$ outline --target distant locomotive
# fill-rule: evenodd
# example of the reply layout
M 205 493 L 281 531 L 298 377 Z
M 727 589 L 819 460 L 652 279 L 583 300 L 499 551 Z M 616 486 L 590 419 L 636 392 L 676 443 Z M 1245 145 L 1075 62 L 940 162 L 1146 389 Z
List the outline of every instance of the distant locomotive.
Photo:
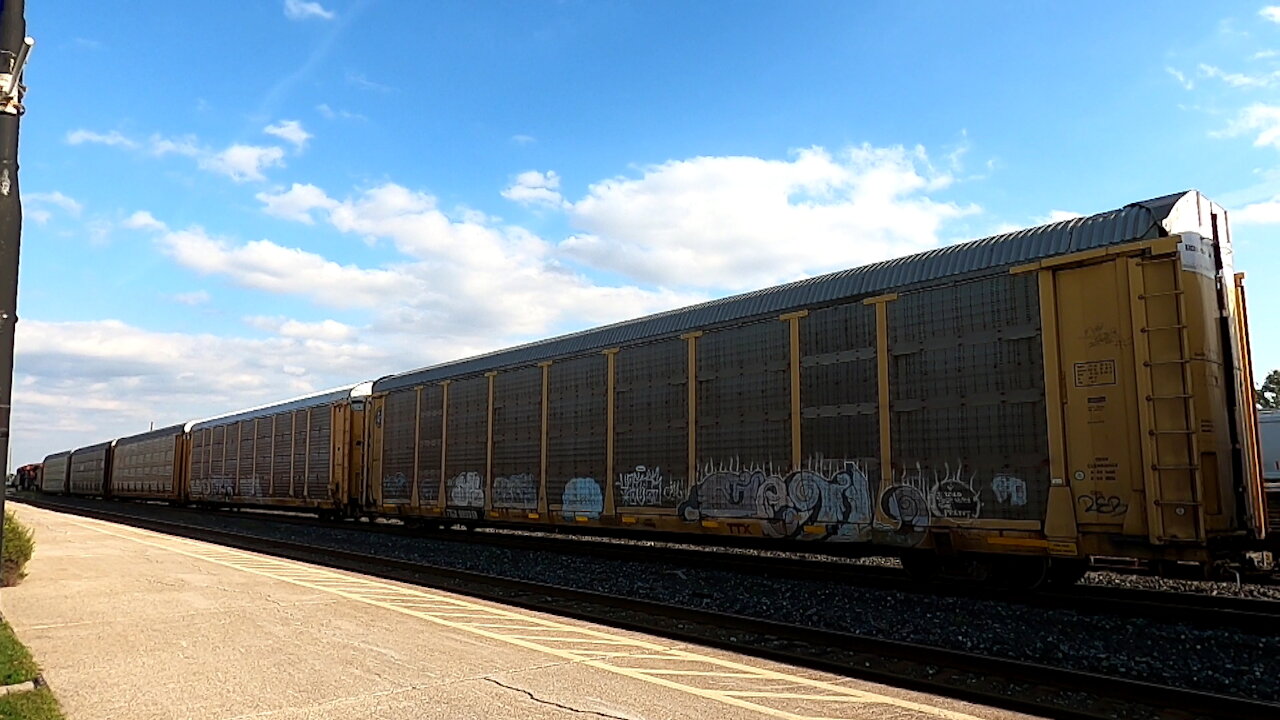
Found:
M 778 547 L 857 548 L 901 555 L 912 572 L 1014 576 L 1026 582 L 1074 581 L 1095 556 L 1130 558 L 1153 564 L 1233 562 L 1267 541 L 1267 498 L 1263 488 L 1241 275 L 1234 275 L 1226 213 L 1193 190 L 1094 215 L 1014 232 L 401 374 L 304 398 L 53 455 L 46 459 L 45 491 L 240 506 L 305 508 L 319 513 L 532 527 L 644 529 L 657 533 L 740 536 L 775 540 Z

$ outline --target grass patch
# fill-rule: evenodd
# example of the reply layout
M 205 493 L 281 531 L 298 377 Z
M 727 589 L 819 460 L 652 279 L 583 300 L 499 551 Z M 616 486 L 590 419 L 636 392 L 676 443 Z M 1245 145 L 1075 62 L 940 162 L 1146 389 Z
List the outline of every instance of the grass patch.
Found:
M 5 512 L 3 538 L 3 554 L 0 558 L 0 586 L 8 587 L 18 584 L 26 575 L 25 566 L 32 556 L 34 549 L 34 537 L 30 529 L 20 522 L 13 512 Z
M 39 670 L 28 650 L 18 640 L 7 623 L 0 622 L 0 685 L 10 685 L 32 680 L 37 676 Z
M 41 688 L 33 691 L 0 696 L 0 720 L 63 720 L 63 716 L 56 700 L 48 688 Z

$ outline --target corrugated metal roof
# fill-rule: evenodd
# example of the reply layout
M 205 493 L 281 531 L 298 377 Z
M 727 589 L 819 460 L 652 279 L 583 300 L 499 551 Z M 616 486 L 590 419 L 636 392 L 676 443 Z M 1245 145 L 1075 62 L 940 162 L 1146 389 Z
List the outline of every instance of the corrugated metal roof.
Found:
M 355 396 L 368 395 L 367 391 L 361 391 L 370 384 L 363 383 L 334 389 L 277 403 L 250 409 L 187 424 L 186 427 L 189 431 L 220 426 L 240 421 L 273 415 L 279 413 L 327 405 Z
M 185 428 L 185 424 L 178 424 L 152 430 L 146 432 L 120 438 L 116 440 L 117 445 L 139 442 L 161 437 L 179 435 L 183 434 Z
M 77 454 L 90 451 L 103 450 L 110 448 L 114 444 L 115 440 L 110 440 L 75 449 L 70 455 L 74 456 Z
M 1057 255 L 1167 235 L 1185 228 L 1167 228 L 1162 225 L 1180 203 L 1202 201 L 1199 192 L 1187 191 L 1132 204 L 1111 211 L 1002 234 L 738 295 L 470 358 L 383 377 L 373 384 L 374 393 L 504 368 L 528 365 L 544 360 L 606 349 L 639 341 L 674 336 L 687 331 L 763 316 L 900 290 L 945 278 L 1001 269 Z

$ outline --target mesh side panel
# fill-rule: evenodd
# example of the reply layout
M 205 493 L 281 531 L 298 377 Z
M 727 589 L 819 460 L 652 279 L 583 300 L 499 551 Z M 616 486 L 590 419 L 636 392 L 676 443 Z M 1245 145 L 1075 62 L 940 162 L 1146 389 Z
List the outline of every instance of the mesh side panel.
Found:
M 122 496 L 155 495 L 167 495 L 173 491 L 173 471 L 174 437 L 160 437 L 151 439 L 118 444 L 113 451 L 111 481 L 113 494 Z
M 290 483 L 291 467 L 293 459 L 293 425 L 293 413 L 281 413 L 274 416 L 274 450 L 271 480 L 271 492 L 273 497 L 288 497 L 290 492 Z
M 438 385 L 423 386 L 419 421 L 420 425 L 419 436 L 418 471 L 419 485 L 419 501 L 421 505 L 433 506 L 439 504 L 440 498 L 442 417 L 443 389 Z
M 104 463 L 106 451 L 104 448 L 85 452 L 78 452 L 72 455 L 71 459 L 70 482 L 70 492 L 77 494 L 102 494 L 104 490 L 105 476 Z
M 495 377 L 492 501 L 492 507 L 533 510 L 538 507 L 541 452 L 542 369 L 537 366 L 501 373 Z
M 697 375 L 698 379 L 697 440 L 698 473 L 704 474 L 728 468 L 761 469 L 771 473 L 784 472 L 790 465 L 790 426 L 789 331 L 786 322 L 770 321 L 706 333 L 697 340 Z
M 309 414 L 308 410 L 297 410 L 292 413 L 294 418 L 293 445 L 294 452 L 292 476 L 292 497 L 297 498 L 303 498 L 306 488 L 306 480 L 309 474 L 308 469 L 308 455 L 307 450 Z
M 240 444 L 239 440 L 238 423 L 233 423 L 224 427 L 223 458 L 222 474 L 219 479 L 215 479 L 214 495 L 229 495 L 234 493 L 235 482 L 238 474 Z
M 237 423 L 239 448 L 237 484 L 237 494 L 243 496 L 256 497 L 258 493 L 258 483 L 254 475 L 254 458 L 255 448 L 254 435 L 255 429 L 253 420 L 245 420 Z
M 405 503 L 411 500 L 413 479 L 414 441 L 416 422 L 415 413 L 417 402 L 417 391 L 411 387 L 390 393 L 386 398 L 384 405 L 382 459 L 382 475 L 380 479 L 384 503 Z
M 200 485 L 207 481 L 209 474 L 210 441 L 211 431 L 207 429 L 192 432 L 191 445 L 191 456 L 189 460 L 189 486 L 195 486 Z
M 272 449 L 272 417 L 255 419 L 255 453 L 253 474 L 258 486 L 256 496 L 269 496 L 270 492 L 270 482 L 273 458 Z
M 800 320 L 802 436 L 802 461 L 810 467 L 819 468 L 833 463 L 842 467 L 847 463 L 856 463 L 870 479 L 879 476 L 878 369 L 876 355 L 876 323 L 874 307 L 856 303 L 816 310 Z
M 308 450 L 307 491 L 309 500 L 331 501 L 329 484 L 331 477 L 331 462 L 330 464 L 332 411 L 329 406 L 310 408 L 310 446 Z
M 479 517 L 479 509 L 484 507 L 485 477 L 487 458 L 488 409 L 488 377 L 479 376 L 458 381 L 451 384 L 448 391 L 449 403 L 446 454 L 446 505 L 457 508 L 467 508 L 470 516 Z
M 547 498 L 550 505 L 561 505 L 564 517 L 579 515 L 594 517 L 603 512 L 603 491 L 606 468 L 607 378 L 607 361 L 604 355 L 592 355 L 555 363 L 550 367 L 549 380 Z
M 905 295 L 887 305 L 890 346 L 891 424 L 896 482 L 915 486 L 926 498 L 934 517 L 1013 519 L 1042 519 L 1048 496 L 1048 456 L 1037 279 L 1029 275 L 1004 275 Z
M 68 458 L 64 457 L 45 463 L 42 473 L 43 473 L 41 489 L 47 492 L 63 492 L 66 488 L 66 477 L 68 462 Z
M 197 495 L 204 497 L 213 495 L 216 488 L 225 482 L 226 452 L 226 427 L 219 426 L 211 429 L 210 458 L 210 472 L 204 483 L 198 488 L 193 484 L 191 491 L 193 496 Z
M 684 499 L 688 488 L 688 410 L 687 406 L 688 362 L 687 342 L 678 338 L 657 343 L 622 349 L 615 357 L 615 501 L 618 507 L 675 507 Z

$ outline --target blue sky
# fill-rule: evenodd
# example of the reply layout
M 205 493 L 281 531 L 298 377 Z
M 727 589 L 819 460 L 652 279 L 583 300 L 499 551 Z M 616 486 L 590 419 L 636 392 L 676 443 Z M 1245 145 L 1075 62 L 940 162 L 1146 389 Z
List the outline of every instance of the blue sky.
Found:
M 1196 187 L 1232 211 L 1238 268 L 1248 273 L 1259 369 L 1280 368 L 1280 340 L 1267 331 L 1280 287 L 1268 281 L 1280 267 L 1280 9 L 1258 3 L 802 2 L 407 2 L 342 0 L 181 3 L 141 0 L 129 3 L 29 3 L 29 33 L 39 41 L 28 68 L 21 148 L 24 225 L 14 417 L 14 464 L 71 446 L 291 396 L 563 332 Z

